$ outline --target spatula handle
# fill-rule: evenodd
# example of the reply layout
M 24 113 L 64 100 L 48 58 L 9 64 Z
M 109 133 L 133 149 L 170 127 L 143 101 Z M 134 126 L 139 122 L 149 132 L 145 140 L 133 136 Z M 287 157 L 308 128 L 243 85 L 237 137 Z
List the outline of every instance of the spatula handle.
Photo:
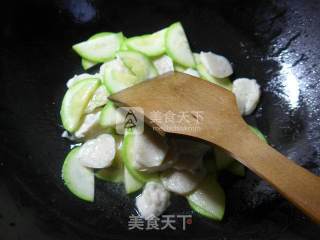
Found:
M 236 134 L 230 144 L 228 144 L 229 151 L 233 153 L 233 157 L 238 160 L 270 184 L 292 203 L 319 224 L 320 222 L 320 178 L 287 158 L 260 139 L 248 129 L 248 130 L 241 131 Z M 231 143 L 237 140 L 237 144 L 233 144 Z

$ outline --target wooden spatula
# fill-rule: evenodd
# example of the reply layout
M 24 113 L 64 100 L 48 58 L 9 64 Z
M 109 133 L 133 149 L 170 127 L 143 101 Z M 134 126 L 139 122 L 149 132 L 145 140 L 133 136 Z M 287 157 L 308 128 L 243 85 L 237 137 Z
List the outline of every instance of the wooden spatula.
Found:
M 320 179 L 308 171 L 288 159 L 256 136 L 249 128 L 238 111 L 235 96 L 229 91 L 216 85 L 192 76 L 180 73 L 169 73 L 119 92 L 109 97 L 112 101 L 121 106 L 137 106 L 143 108 L 145 120 L 159 131 L 165 133 L 171 133 L 194 137 L 206 141 L 222 148 L 232 156 L 269 183 L 291 202 L 318 223 L 320 223 Z M 160 118 L 160 113 L 171 118 Z

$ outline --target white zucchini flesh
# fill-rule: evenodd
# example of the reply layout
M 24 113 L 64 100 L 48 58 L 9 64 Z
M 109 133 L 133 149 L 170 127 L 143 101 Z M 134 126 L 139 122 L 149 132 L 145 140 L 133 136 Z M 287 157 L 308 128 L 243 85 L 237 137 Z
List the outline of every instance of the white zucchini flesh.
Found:
M 114 137 L 110 134 L 102 134 L 97 137 L 97 138 L 89 140 L 82 145 L 78 153 L 78 158 L 79 158 L 82 165 L 86 167 L 93 168 L 103 168 L 111 166 L 112 163 L 115 157 L 116 151 L 116 145 Z
M 146 80 L 154 77 L 157 76 L 157 72 L 151 61 L 145 56 L 141 53 L 134 51 L 120 51 L 117 53 L 117 57 L 121 59 L 124 64 L 140 81 Z
M 65 129 L 71 132 L 76 131 L 81 123 L 81 120 L 85 110 L 96 89 L 97 89 L 100 83 L 99 79 L 90 78 L 92 79 L 86 79 L 75 84 L 71 87 L 67 91 L 63 99 L 60 113 L 62 122 Z
M 195 174 L 185 170 L 177 171 L 179 170 L 169 169 L 161 174 L 161 181 L 164 187 L 169 191 L 182 195 L 186 195 L 191 192 L 195 190 L 201 180 L 202 180 L 203 176 L 202 174 Z
M 200 60 L 201 62 L 205 67 L 211 76 L 218 78 L 225 78 L 233 74 L 233 70 L 230 62 L 223 56 L 215 54 L 211 52 L 201 52 L 200 55 Z
M 100 72 L 103 73 L 103 82 L 105 86 L 110 93 L 114 93 L 117 92 L 134 85 L 140 82 L 140 80 L 125 66 L 120 58 L 116 58 L 116 59 L 109 62 L 105 64 L 101 67 Z
M 125 166 L 124 171 L 124 184 L 127 195 L 128 194 L 135 192 L 139 190 L 143 187 L 143 183 L 134 178 L 127 169 Z
M 91 202 L 93 202 L 94 198 L 94 186 L 95 188 L 94 174 L 93 170 L 85 167 L 81 165 L 80 160 L 78 157 L 79 147 L 71 150 L 71 151 L 67 156 L 64 162 L 62 170 L 62 177 L 67 188 L 75 195 L 81 199 Z
M 159 58 L 153 61 L 153 63 L 156 68 L 159 75 L 169 72 L 174 71 L 174 65 L 172 60 L 169 56 L 165 55 L 164 55 Z
M 122 124 L 125 120 L 125 114 L 120 111 L 122 110 L 120 110 L 114 106 L 113 102 L 109 101 L 103 109 L 99 120 L 100 125 L 104 127 L 114 127 L 118 124 Z
M 189 68 L 185 70 L 184 73 L 187 74 L 192 75 L 190 76 L 198 77 L 199 79 L 200 75 L 199 72 L 196 70 L 192 68 Z
M 134 37 L 127 39 L 126 44 L 128 48 L 142 53 L 149 57 L 155 57 L 160 55 L 164 53 L 165 51 L 165 36 L 167 29 L 164 29 L 159 31 L 152 34 L 150 34 Z
M 244 115 L 248 115 L 252 113 L 255 109 L 258 103 L 261 94 L 259 85 L 256 81 L 255 79 L 241 78 L 237 78 L 233 83 L 233 88 L 232 90 L 236 97 L 238 108 L 241 114 Z
M 68 80 L 66 84 L 68 88 L 69 88 L 75 84 L 83 80 L 92 78 L 99 79 L 101 78 L 101 75 L 100 74 L 96 74 L 92 75 L 90 74 L 84 73 L 79 75 L 75 75 L 70 79 Z
M 219 184 L 214 177 L 207 177 L 204 181 L 199 184 L 199 188 L 189 195 L 187 197 L 190 207 L 195 211 L 202 215 L 215 220 L 220 220 L 223 218 L 225 209 L 225 194 L 222 188 Z
M 191 52 L 187 37 L 183 28 L 180 22 L 178 22 L 173 24 L 168 28 L 165 41 L 167 54 L 178 64 L 179 64 L 185 67 L 191 67 L 191 68 L 195 67 L 195 63 L 192 52 Z
M 104 85 L 100 85 L 96 90 L 93 95 L 86 108 L 85 113 L 91 113 L 97 109 L 97 108 L 101 107 L 107 103 L 108 101 L 108 99 L 109 93 Z
M 123 40 L 123 36 L 122 33 L 114 33 L 107 35 L 92 39 L 76 44 L 72 47 L 81 57 L 93 62 L 104 62 L 114 58 L 115 54 L 120 48 Z
M 170 193 L 163 187 L 161 183 L 153 181 L 151 181 L 146 184 L 142 193 L 136 199 L 136 206 L 141 216 L 145 219 L 150 219 L 158 216 L 162 214 L 170 204 Z
M 91 113 L 86 115 L 82 123 L 78 129 L 76 132 L 75 130 L 74 137 L 78 138 L 83 138 L 89 135 L 97 128 L 99 128 L 99 120 L 101 112 L 97 112 L 95 113 Z

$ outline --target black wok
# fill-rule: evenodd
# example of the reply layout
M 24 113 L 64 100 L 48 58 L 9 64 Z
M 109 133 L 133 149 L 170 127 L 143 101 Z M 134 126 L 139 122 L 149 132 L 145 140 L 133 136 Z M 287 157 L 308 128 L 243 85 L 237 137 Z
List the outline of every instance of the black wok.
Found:
M 128 216 L 133 213 L 133 197 L 126 197 L 120 187 L 97 181 L 95 203 L 88 204 L 73 197 L 64 186 L 59 173 L 70 143 L 60 137 L 62 130 L 59 117 L 59 110 L 67 79 L 82 71 L 79 58 L 71 49 L 72 44 L 80 41 L 99 31 L 122 31 L 129 36 L 152 32 L 162 28 L 177 20 L 182 21 L 194 51 L 211 50 L 226 56 L 234 63 L 235 75 L 256 78 L 263 88 L 262 100 L 253 116 L 247 118 L 248 122 L 259 127 L 268 137 L 269 142 L 282 153 L 316 174 L 320 175 L 320 53 L 320 1 L 315 0 L 303 1 L 296 0 L 276 1 L 242 1 L 238 0 L 218 1 L 102 1 L 78 0 L 42 1 L 38 0 L 22 1 L 13 0 L 1 2 L 0 55 L 0 125 L 0 240 L 23 239 L 134 239 L 138 238 L 167 239 L 319 239 L 320 229 L 311 222 L 263 181 L 248 170 L 246 177 L 241 179 L 226 175 L 220 179 L 227 193 L 227 205 L 225 219 L 220 224 L 194 214 L 192 224 L 185 230 L 147 231 L 128 231 Z M 168 212 L 174 214 L 187 214 L 192 213 L 183 199 L 175 197 Z

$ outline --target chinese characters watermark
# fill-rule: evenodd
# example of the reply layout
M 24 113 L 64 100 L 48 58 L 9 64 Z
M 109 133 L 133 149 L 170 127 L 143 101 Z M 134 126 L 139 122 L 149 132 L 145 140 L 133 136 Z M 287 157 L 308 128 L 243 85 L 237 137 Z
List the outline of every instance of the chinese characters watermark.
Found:
M 166 131 L 200 131 L 201 129 L 201 122 L 203 121 L 204 117 L 204 111 L 181 111 L 175 112 L 169 111 L 165 112 L 157 111 L 152 111 L 149 116 L 150 120 L 156 124 L 157 125 L 161 126 L 162 129 Z
M 177 228 L 181 228 L 184 232 L 186 230 L 187 226 L 188 225 L 192 224 L 192 215 L 163 215 L 160 217 L 155 217 L 148 219 L 144 220 L 143 218 L 138 215 L 130 215 L 129 218 L 128 225 L 128 229 L 131 230 L 163 230 L 167 229 L 176 230 Z
M 159 126 L 161 129 L 158 130 L 171 131 L 184 131 L 195 132 L 201 130 L 201 124 L 204 119 L 204 111 L 179 111 L 175 112 L 171 111 L 163 112 L 157 110 L 153 110 L 148 115 L 149 119 L 154 123 L 155 123 L 154 130 L 157 130 L 155 126 Z M 144 130 L 144 120 L 143 116 L 144 112 L 143 108 L 137 107 L 121 107 L 116 110 L 115 118 L 116 126 L 116 130 L 118 134 L 124 134 L 126 129 L 134 129 L 134 134 L 142 134 Z

